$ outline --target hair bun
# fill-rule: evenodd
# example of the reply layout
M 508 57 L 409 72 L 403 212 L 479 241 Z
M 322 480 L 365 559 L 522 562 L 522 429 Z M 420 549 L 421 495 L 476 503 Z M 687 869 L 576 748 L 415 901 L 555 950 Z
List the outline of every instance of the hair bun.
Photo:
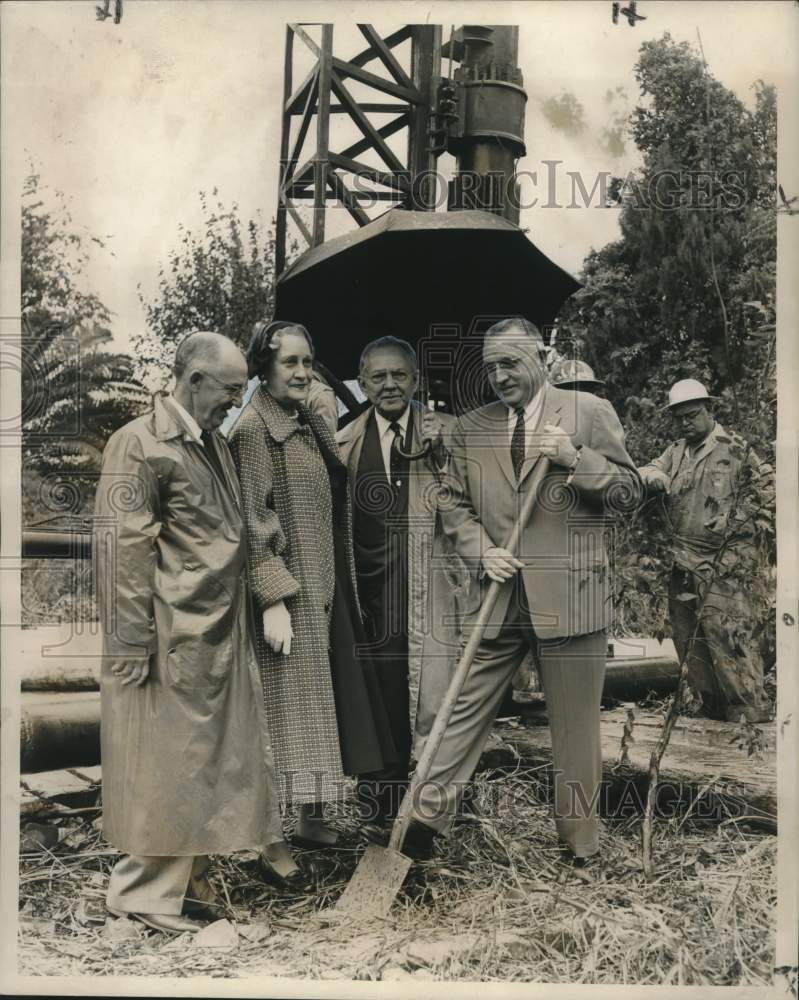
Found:
M 275 334 L 284 329 L 293 329 L 304 335 L 313 354 L 313 345 L 309 334 L 303 325 L 295 322 L 275 320 L 259 320 L 254 324 L 251 339 L 246 352 L 249 379 L 257 376 L 262 377 L 266 371 L 270 368 L 275 346 L 273 342 Z

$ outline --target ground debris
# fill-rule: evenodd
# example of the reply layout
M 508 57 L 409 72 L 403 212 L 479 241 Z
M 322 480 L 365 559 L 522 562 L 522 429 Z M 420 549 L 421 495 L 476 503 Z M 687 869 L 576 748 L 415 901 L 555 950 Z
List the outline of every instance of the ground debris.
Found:
M 390 963 L 381 969 L 381 977 L 382 981 L 398 981 L 409 980 L 414 978 L 413 974 L 403 966 L 399 964 Z
M 101 932 L 101 936 L 103 940 L 111 944 L 138 939 L 144 936 L 144 925 L 138 922 L 125 917 L 126 918 L 109 918 L 105 923 Z
M 331 912 L 364 851 L 353 807 L 348 801 L 335 807 L 330 819 L 341 835 L 338 848 L 325 853 L 313 892 L 284 893 L 262 883 L 253 851 L 213 858 L 209 878 L 215 889 L 231 898 L 226 947 L 198 947 L 194 934 L 174 938 L 110 917 L 103 928 L 80 921 L 90 903 L 102 909 L 110 869 L 117 857 L 88 819 L 58 817 L 54 825 L 67 828 L 55 850 L 35 850 L 20 860 L 19 972 L 39 976 L 206 976 L 255 979 L 315 980 L 517 982 L 710 986 L 770 984 L 773 964 L 776 838 L 731 820 L 718 824 L 683 815 L 657 823 L 655 846 L 659 878 L 646 884 L 640 866 L 640 816 L 604 824 L 599 858 L 585 869 L 592 881 L 579 881 L 569 858 L 560 849 L 551 816 L 546 770 L 518 763 L 509 773 L 478 774 L 472 786 L 482 820 L 458 825 L 452 836 L 437 846 L 435 860 L 413 866 L 387 920 L 332 919 Z
M 234 951 L 238 948 L 239 940 L 237 930 L 229 920 L 221 919 L 208 925 L 193 935 L 193 947 L 200 949 L 216 949 L 228 951 Z
M 411 965 L 419 967 L 427 966 L 434 967 L 454 958 L 462 959 L 467 957 L 477 946 L 480 940 L 479 936 L 475 934 L 462 934 L 438 938 L 431 940 L 415 940 L 408 945 L 405 952 L 407 962 Z
M 237 927 L 239 937 L 251 944 L 256 944 L 261 942 L 272 935 L 273 929 L 267 921 L 262 920 L 247 924 L 241 925 Z
M 102 898 L 87 897 L 80 900 L 75 912 L 75 919 L 81 926 L 98 925 L 102 925 L 106 922 L 107 916 L 107 912 Z

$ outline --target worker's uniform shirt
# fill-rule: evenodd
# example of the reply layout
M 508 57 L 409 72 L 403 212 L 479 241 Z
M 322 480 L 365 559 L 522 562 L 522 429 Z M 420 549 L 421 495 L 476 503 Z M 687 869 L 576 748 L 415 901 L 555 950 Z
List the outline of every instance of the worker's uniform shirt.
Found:
M 712 717 L 737 721 L 742 714 L 754 722 L 769 718 L 769 704 L 763 688 L 764 665 L 760 648 L 753 635 L 753 626 L 765 616 L 762 588 L 757 586 L 757 577 L 766 571 L 762 552 L 757 550 L 749 528 L 737 526 L 718 561 L 714 563 L 728 532 L 728 521 L 736 505 L 736 494 L 745 461 L 758 471 L 766 471 L 742 439 L 727 432 L 718 423 L 696 449 L 690 449 L 683 438 L 671 445 L 653 462 L 639 470 L 645 483 L 656 469 L 669 479 L 667 503 L 673 536 L 674 565 L 669 588 L 669 613 L 673 637 L 679 657 L 687 659 L 689 686 L 701 696 L 704 711 Z
M 717 422 L 706 438 L 693 450 L 683 438 L 674 442 L 653 462 L 639 470 L 645 483 L 650 470 L 658 470 L 667 476 L 670 484 L 667 499 L 669 520 L 673 535 L 674 563 L 684 569 L 700 572 L 709 566 L 724 540 L 729 516 L 733 506 L 736 488 L 745 456 L 746 444 L 740 437 L 729 433 Z M 747 460 L 759 467 L 756 457 L 750 450 Z

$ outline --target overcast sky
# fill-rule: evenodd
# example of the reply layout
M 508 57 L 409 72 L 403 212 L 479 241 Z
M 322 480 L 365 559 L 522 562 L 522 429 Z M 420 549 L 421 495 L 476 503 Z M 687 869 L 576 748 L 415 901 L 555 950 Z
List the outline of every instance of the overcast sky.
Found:
M 566 204 L 571 196 L 565 170 L 580 170 L 590 187 L 598 171 L 623 174 L 636 164 L 635 148 L 608 148 L 607 132 L 638 100 L 633 68 L 641 42 L 666 32 L 696 45 L 698 28 L 712 73 L 751 105 L 751 83 L 760 78 L 780 86 L 795 78 L 799 49 L 799 18 L 796 4 L 776 2 L 639 2 L 639 12 L 647 17 L 634 28 L 611 25 L 611 2 L 449 3 L 283 3 L 264 0 L 125 0 L 122 25 L 94 20 L 94 0 L 18 0 L 2 3 L 3 86 L 14 120 L 4 122 L 6 184 L 18 183 L 31 159 L 47 185 L 67 192 L 75 221 L 108 240 L 115 254 L 95 253 L 88 276 L 91 286 L 114 312 L 114 334 L 120 345 L 145 322 L 135 289 L 139 282 L 149 295 L 155 287 L 158 266 L 177 241 L 178 224 L 197 225 L 199 214 L 198 192 L 216 187 L 223 203 L 238 202 L 245 220 L 260 210 L 269 221 L 276 199 L 285 20 L 335 21 L 335 53 L 346 59 L 364 46 L 354 22 L 371 21 L 383 34 L 410 22 L 441 23 L 447 36 L 452 23 L 520 23 L 519 62 L 529 96 L 526 129 L 527 154 L 519 168 L 538 171 L 541 202 L 547 197 L 541 160 L 562 160 L 558 198 Z M 522 221 L 535 243 L 563 267 L 577 273 L 587 251 L 615 237 L 618 228 L 615 209 L 537 209 L 525 212 Z M 580 132 L 563 130 L 546 118 L 546 100 L 570 92 L 584 108 L 584 125 Z M 342 210 L 332 224 L 332 233 L 352 224 Z

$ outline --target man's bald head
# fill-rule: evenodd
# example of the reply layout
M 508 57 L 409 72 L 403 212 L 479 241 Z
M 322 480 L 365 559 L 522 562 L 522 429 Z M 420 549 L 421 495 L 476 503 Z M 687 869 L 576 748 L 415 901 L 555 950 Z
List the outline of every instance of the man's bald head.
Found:
M 208 331 L 196 331 L 189 334 L 181 340 L 176 349 L 173 370 L 175 377 L 179 379 L 193 368 L 208 367 L 212 371 L 221 364 L 234 363 L 241 354 L 239 348 L 227 337 L 219 333 Z
M 177 346 L 173 368 L 176 380 L 175 397 L 195 418 L 202 429 L 213 429 L 220 426 L 231 406 L 242 398 L 247 386 L 247 363 L 240 349 L 226 336 L 211 331 L 198 331 L 187 335 Z

